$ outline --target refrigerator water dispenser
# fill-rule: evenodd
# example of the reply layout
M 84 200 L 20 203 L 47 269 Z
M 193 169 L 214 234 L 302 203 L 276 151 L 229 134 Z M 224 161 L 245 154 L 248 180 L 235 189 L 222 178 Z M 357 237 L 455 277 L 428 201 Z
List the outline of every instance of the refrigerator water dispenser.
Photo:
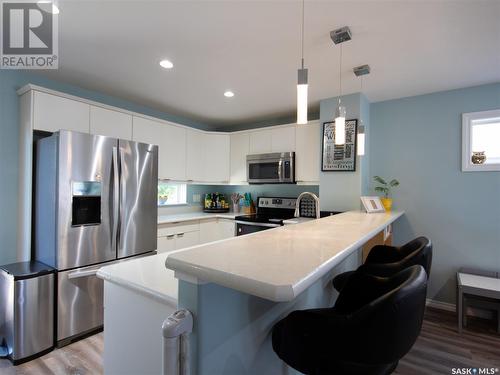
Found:
M 83 182 L 73 182 L 72 187 L 72 226 L 91 225 L 97 225 L 101 223 L 101 183 L 93 181 L 85 181 Z

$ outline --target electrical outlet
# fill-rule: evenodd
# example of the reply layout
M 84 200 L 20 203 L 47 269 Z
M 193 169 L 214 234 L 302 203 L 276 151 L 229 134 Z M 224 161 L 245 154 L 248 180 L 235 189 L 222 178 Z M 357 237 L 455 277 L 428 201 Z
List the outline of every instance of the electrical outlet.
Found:
M 192 199 L 194 204 L 195 203 L 199 203 L 201 200 L 201 195 L 199 194 L 193 194 Z

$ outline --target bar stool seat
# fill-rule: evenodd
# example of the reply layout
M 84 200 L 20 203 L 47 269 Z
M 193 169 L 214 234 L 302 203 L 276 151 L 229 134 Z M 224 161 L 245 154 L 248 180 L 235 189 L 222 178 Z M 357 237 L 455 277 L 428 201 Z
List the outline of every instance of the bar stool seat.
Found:
M 352 374 L 375 375 L 390 374 L 397 366 L 399 360 L 411 349 L 421 330 L 425 305 L 427 278 L 425 271 L 419 264 L 406 269 L 389 278 L 382 278 L 359 272 L 354 273 L 349 279 L 332 308 L 293 311 L 274 326 L 272 336 L 272 345 L 275 352 L 286 364 L 305 374 Z
M 343 288 L 349 278 L 357 271 L 381 277 L 389 277 L 413 265 L 421 265 L 429 276 L 430 272 L 432 259 L 432 243 L 427 237 L 421 236 L 399 247 L 383 245 L 376 245 L 370 251 L 364 263 L 355 271 L 350 271 L 337 275 L 332 282 L 335 289 L 340 292 Z

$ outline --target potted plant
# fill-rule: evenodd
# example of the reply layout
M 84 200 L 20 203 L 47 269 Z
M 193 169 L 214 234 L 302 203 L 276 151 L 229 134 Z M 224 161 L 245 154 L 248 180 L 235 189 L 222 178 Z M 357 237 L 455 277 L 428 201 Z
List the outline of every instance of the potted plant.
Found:
M 381 200 L 384 207 L 387 212 L 391 211 L 392 205 L 392 198 L 389 198 L 390 193 L 392 188 L 395 187 L 399 186 L 399 181 L 395 179 L 393 179 L 389 182 L 387 182 L 382 178 L 379 176 L 374 176 L 374 181 L 380 185 L 375 187 L 375 191 L 380 192 L 384 194 L 384 196 Z
M 158 201 L 159 205 L 165 205 L 168 200 L 169 196 L 170 196 L 171 190 L 169 186 L 161 185 L 158 188 Z

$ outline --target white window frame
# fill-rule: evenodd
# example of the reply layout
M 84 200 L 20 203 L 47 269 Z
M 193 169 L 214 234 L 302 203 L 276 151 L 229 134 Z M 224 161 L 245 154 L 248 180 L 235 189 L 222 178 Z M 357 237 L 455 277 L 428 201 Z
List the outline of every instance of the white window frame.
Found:
M 158 185 L 161 183 L 176 185 L 181 189 L 183 190 L 184 202 L 180 202 L 170 203 L 160 204 L 158 201 L 158 207 L 164 207 L 183 206 L 188 205 L 187 198 L 187 184 L 184 182 L 175 182 L 162 180 L 158 180 Z
M 477 120 L 498 118 L 500 122 L 500 110 L 492 110 L 488 111 L 465 113 L 462 114 L 462 172 L 481 171 L 500 171 L 500 163 L 488 164 L 473 164 L 471 161 L 471 141 L 473 121 Z

